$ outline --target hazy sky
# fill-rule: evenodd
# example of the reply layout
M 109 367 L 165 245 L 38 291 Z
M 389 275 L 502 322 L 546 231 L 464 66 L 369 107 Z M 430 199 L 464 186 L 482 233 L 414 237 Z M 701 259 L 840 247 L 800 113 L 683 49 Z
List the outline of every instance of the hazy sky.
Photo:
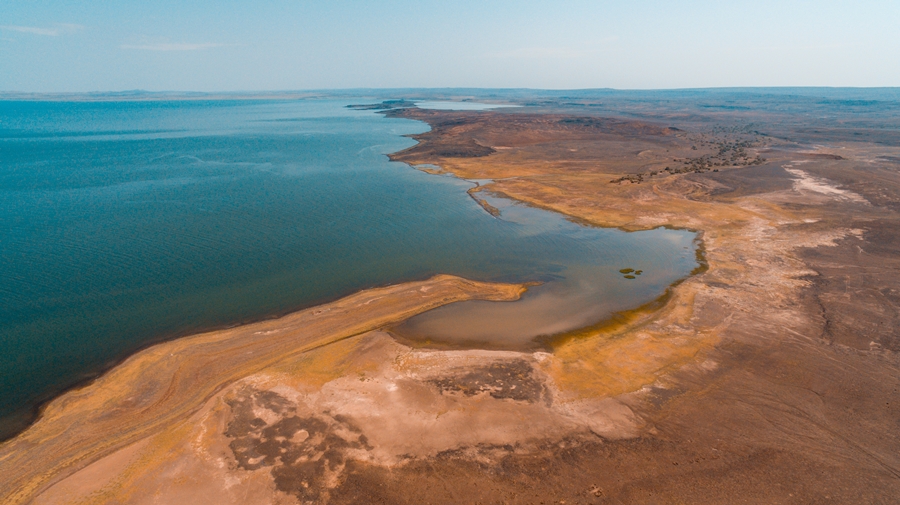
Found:
M 661 88 L 739 86 L 900 86 L 900 0 L 814 1 L 628 1 L 402 1 L 249 1 L 121 0 L 117 1 L 1 0 L 0 5 L 0 91 L 198 90 L 204 91 L 382 87 Z

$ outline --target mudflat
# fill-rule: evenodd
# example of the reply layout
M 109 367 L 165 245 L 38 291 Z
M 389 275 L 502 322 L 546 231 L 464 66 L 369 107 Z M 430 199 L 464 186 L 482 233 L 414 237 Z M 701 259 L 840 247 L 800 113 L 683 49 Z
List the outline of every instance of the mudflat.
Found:
M 374 290 L 280 319 L 174 341 L 145 350 L 89 386 L 51 402 L 38 424 L 0 447 L 3 500 L 12 503 L 181 503 L 205 500 L 226 503 L 893 503 L 900 494 L 900 357 L 900 172 L 900 140 L 891 101 L 874 108 L 780 96 L 711 95 L 702 97 L 675 95 L 665 102 L 637 97 L 515 97 L 521 108 L 476 111 L 424 110 L 402 102 L 379 107 L 386 115 L 421 120 L 432 126 L 415 147 L 393 154 L 392 159 L 483 182 L 478 190 L 558 212 L 586 224 L 638 230 L 667 226 L 699 231 L 707 269 L 673 287 L 661 302 L 561 337 L 540 351 L 448 350 L 409 346 L 391 337 L 389 327 L 433 307 L 469 299 L 512 300 L 522 294 L 523 286 L 474 283 L 450 277 Z M 809 119 L 807 112 L 828 107 L 831 119 Z

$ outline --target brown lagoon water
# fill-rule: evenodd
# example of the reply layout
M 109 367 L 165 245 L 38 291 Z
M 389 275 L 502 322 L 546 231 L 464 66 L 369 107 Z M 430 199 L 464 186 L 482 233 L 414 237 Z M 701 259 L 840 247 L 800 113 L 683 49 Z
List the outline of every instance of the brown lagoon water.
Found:
M 502 218 L 493 218 L 465 193 L 472 184 L 451 177 L 431 176 L 385 157 L 414 143 L 401 135 L 425 131 L 428 125 L 345 108 L 346 100 L 302 100 L 298 101 L 46 102 L 0 102 L 0 438 L 22 427 L 39 403 L 94 375 L 135 350 L 162 339 L 268 317 L 337 298 L 364 288 L 449 273 L 480 280 L 543 281 L 520 302 L 504 304 L 469 302 L 449 306 L 412 320 L 407 328 L 416 334 L 492 347 L 525 347 L 534 336 L 594 323 L 614 311 L 634 307 L 655 298 L 697 266 L 692 232 L 661 229 L 635 233 L 579 226 L 558 215 L 493 198 Z M 645 270 L 635 280 L 624 279 L 617 270 L 627 267 Z M 439 335 L 440 328 L 457 328 Z

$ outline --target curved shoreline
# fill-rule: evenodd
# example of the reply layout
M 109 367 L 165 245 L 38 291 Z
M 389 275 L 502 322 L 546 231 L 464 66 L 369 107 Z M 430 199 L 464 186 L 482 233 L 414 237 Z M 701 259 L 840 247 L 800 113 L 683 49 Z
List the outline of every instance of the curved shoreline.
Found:
M 417 144 L 387 155 L 390 160 L 407 164 L 409 167 L 430 175 L 449 176 L 474 184 L 466 193 L 492 217 L 499 218 L 501 211 L 483 199 L 477 197 L 476 193 L 486 190 L 496 197 L 506 199 L 536 209 L 561 215 L 571 222 L 586 227 L 614 229 L 629 233 L 648 231 L 661 227 L 666 229 L 690 231 L 696 234 L 694 240 L 697 265 L 687 276 L 674 281 L 665 288 L 664 292 L 655 298 L 633 308 L 614 312 L 594 323 L 578 328 L 548 335 L 541 335 L 533 339 L 536 345 L 534 350 L 552 351 L 569 341 L 602 333 L 609 335 L 629 328 L 633 329 L 637 322 L 645 320 L 661 310 L 673 297 L 678 286 L 690 279 L 708 271 L 710 266 L 706 256 L 706 247 L 703 239 L 704 231 L 694 227 L 680 226 L 667 223 L 654 225 L 636 226 L 632 223 L 624 224 L 599 223 L 576 215 L 566 213 L 557 208 L 514 196 L 491 187 L 497 182 L 493 180 L 487 184 L 482 184 L 441 166 L 438 159 L 428 159 L 424 162 L 414 159 L 404 159 L 403 155 L 428 146 L 425 137 L 434 131 L 434 125 L 422 118 L 403 115 L 404 108 L 387 108 L 373 109 L 378 113 L 388 117 L 400 117 L 423 122 L 429 125 L 430 130 L 424 133 L 403 135 L 416 140 Z M 420 348 L 427 349 L 443 350 L 457 348 L 423 343 Z M 409 345 L 416 345 L 416 341 L 403 338 L 404 342 Z
M 126 419 L 117 419 L 114 428 L 103 429 L 101 423 L 91 422 L 82 404 L 103 404 L 102 408 L 91 409 L 99 412 L 111 410 L 121 416 L 128 416 L 131 406 L 109 407 L 108 401 L 127 401 L 123 394 L 142 391 L 141 383 L 154 381 L 152 373 L 159 377 L 171 372 L 171 367 L 157 361 L 161 355 L 178 353 L 187 359 L 209 340 L 237 334 L 247 337 L 248 332 L 281 332 L 297 318 L 329 312 L 336 306 L 347 304 L 361 298 L 368 298 L 367 304 L 378 300 L 377 295 L 416 286 L 444 287 L 449 282 L 462 292 L 411 309 L 394 311 L 354 333 L 338 332 L 288 351 L 293 354 L 305 353 L 362 333 L 397 323 L 419 313 L 450 303 L 467 300 L 511 301 L 519 298 L 530 284 L 500 284 L 475 281 L 439 274 L 430 279 L 367 289 L 327 302 L 250 322 L 241 322 L 196 333 L 172 336 L 142 347 L 124 356 L 93 376 L 56 394 L 39 405 L 31 422 L 20 431 L 0 442 L 0 464 L 16 459 L 17 444 L 40 440 L 38 448 L 47 460 L 59 461 L 35 480 L 21 477 L 14 493 L 1 498 L 16 501 L 25 496 L 32 496 L 85 465 L 138 440 L 165 424 L 190 417 L 191 413 L 224 387 L 242 377 L 253 373 L 253 366 L 245 366 L 240 372 L 219 370 L 211 380 L 218 383 L 199 398 L 195 392 L 175 406 L 152 405 L 160 419 L 154 424 L 140 423 L 137 427 L 123 428 Z M 636 308 L 615 313 L 591 325 L 539 340 L 550 350 L 574 338 L 599 331 L 629 326 L 642 316 L 652 315 L 666 304 L 676 286 L 707 268 L 700 237 L 695 239 L 698 266 L 689 276 L 673 282 L 660 296 Z M 632 232 L 641 230 L 604 226 L 492 190 L 488 186 L 477 184 L 466 193 L 493 217 L 498 217 L 499 210 L 472 194 L 487 188 L 499 197 L 561 215 L 578 224 Z M 87 429 L 96 429 L 98 424 L 105 440 L 98 446 L 97 436 L 74 440 L 60 439 L 72 435 L 64 430 L 52 434 L 53 427 L 76 415 L 81 415 L 78 424 L 90 425 Z M 365 309 L 343 314 L 349 320 L 365 317 Z M 241 349 L 253 347 L 257 350 L 266 344 L 255 342 L 242 345 Z M 136 368 L 146 369 L 137 381 L 132 371 Z M 179 386 L 174 376 L 169 381 L 169 389 Z M 179 366 L 178 374 L 191 374 Z M 104 392 L 113 394 L 104 400 Z M 340 329 L 340 322 L 331 326 Z
M 256 317 L 199 329 L 162 335 L 106 362 L 103 366 L 89 372 L 83 379 L 54 391 L 35 401 L 31 407 L 27 422 L 5 435 L 0 435 L 0 444 L 13 439 L 28 429 L 40 419 L 44 410 L 50 403 L 71 391 L 75 391 L 89 386 L 127 361 L 133 356 L 155 346 L 209 332 L 222 331 L 238 327 L 282 318 L 301 311 L 332 303 L 354 293 L 350 292 L 345 294 L 323 299 L 286 310 L 266 314 Z M 414 169 L 433 175 L 447 175 L 476 185 L 467 190 L 466 194 L 491 216 L 496 218 L 500 216 L 500 211 L 485 200 L 477 197 L 476 193 L 486 190 L 495 196 L 519 203 L 526 206 L 560 215 L 571 222 L 588 227 L 617 229 L 626 232 L 647 231 L 655 227 L 630 228 L 596 223 L 561 211 L 557 209 L 519 198 L 491 188 L 493 183 L 483 184 L 462 177 L 437 165 L 437 169 L 422 168 L 410 162 L 396 159 L 397 156 L 420 145 L 424 141 L 415 138 L 417 144 L 399 151 L 385 155 L 392 161 L 398 161 Z M 620 317 L 618 312 L 586 327 L 550 336 L 550 340 L 591 329 L 604 327 L 607 321 Z M 689 276 L 673 282 L 659 297 L 631 310 L 644 310 L 665 297 L 670 289 L 697 273 L 696 268 Z M 664 225 L 667 228 L 697 232 L 693 229 Z M 426 120 L 415 118 L 405 118 L 412 121 L 418 121 L 431 126 Z M 400 279 L 395 282 L 415 282 L 422 279 Z M 402 135 L 413 139 L 421 134 Z M 388 110 L 378 110 L 377 113 L 387 115 Z M 383 286 L 373 286 L 365 289 L 376 289 Z M 702 248 L 702 240 L 698 245 Z

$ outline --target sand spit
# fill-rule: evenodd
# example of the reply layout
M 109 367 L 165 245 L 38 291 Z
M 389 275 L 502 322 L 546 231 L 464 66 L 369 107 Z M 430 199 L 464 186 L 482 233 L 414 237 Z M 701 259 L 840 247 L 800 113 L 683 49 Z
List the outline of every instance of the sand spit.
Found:
M 514 300 L 525 290 L 523 286 L 480 283 L 449 276 L 437 276 L 429 280 L 364 291 L 329 304 L 291 314 L 278 319 L 184 338 L 152 347 L 135 355 L 90 385 L 66 394 L 49 404 L 38 421 L 26 431 L 0 446 L 0 464 L 3 468 L 0 503 L 27 503 L 53 483 L 101 458 L 153 436 L 178 430 L 212 398 L 233 383 L 297 355 L 399 321 L 426 310 L 451 302 L 471 299 Z

